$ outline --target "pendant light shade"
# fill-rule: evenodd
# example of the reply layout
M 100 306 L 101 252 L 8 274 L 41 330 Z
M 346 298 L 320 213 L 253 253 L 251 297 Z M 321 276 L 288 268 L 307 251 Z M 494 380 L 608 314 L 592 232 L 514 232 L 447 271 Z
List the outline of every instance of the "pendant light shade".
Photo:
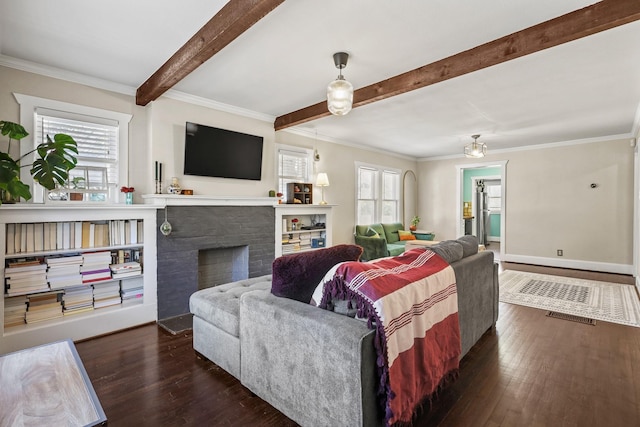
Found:
M 486 144 L 476 141 L 481 135 L 471 135 L 474 141 L 466 146 L 464 149 L 464 153 L 467 158 L 483 158 L 486 154 L 487 148 Z
M 332 81 L 327 88 L 327 102 L 329 111 L 335 115 L 346 115 L 352 109 L 353 97 L 353 86 L 350 82 L 346 81 L 342 75 L 342 69 L 346 67 L 348 58 L 348 54 L 344 52 L 338 52 L 333 55 L 335 65 L 339 70 L 339 74 L 336 80 Z

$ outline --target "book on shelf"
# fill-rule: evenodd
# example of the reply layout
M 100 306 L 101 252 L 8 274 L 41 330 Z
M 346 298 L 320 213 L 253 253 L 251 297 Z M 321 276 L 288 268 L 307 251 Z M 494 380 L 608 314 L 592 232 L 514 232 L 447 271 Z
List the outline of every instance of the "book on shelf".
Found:
M 16 253 L 15 246 L 15 224 L 13 223 L 10 223 L 6 224 L 6 254 L 14 254 Z
M 69 253 L 49 256 L 45 258 L 46 262 L 49 267 L 56 265 L 62 265 L 66 264 L 69 265 L 78 264 L 82 264 L 83 260 L 83 255 L 79 253 Z
M 23 223 L 6 223 L 6 239 L 5 254 L 11 254 L 58 250 L 85 249 L 95 247 L 106 247 L 114 245 L 135 244 L 141 244 L 143 237 L 143 221 L 136 219 L 128 220 L 74 221 Z
M 4 303 L 5 304 L 4 311 L 4 327 L 6 328 L 14 326 L 25 325 L 25 317 L 27 306 L 27 300 L 26 296 L 18 296 L 14 297 L 5 298 Z
M 94 308 L 92 303 L 91 305 L 84 307 L 80 307 L 71 309 L 67 309 L 63 310 L 63 316 L 68 316 L 83 313 L 94 311 Z
M 101 281 L 106 281 L 112 279 L 110 270 L 108 269 L 102 271 L 97 271 L 89 273 L 82 273 L 82 284 L 88 284 Z

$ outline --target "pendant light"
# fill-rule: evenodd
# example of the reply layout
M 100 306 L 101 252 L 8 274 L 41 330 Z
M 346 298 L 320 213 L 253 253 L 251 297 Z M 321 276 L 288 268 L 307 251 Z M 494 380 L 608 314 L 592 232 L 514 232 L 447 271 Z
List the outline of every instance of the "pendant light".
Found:
M 478 135 L 471 135 L 474 141 L 464 147 L 464 153 L 467 158 L 483 158 L 486 154 L 487 147 L 486 144 L 477 142 L 477 139 L 482 135 L 476 134 Z
M 327 88 L 327 102 L 329 111 L 335 115 L 345 115 L 352 109 L 353 97 L 353 86 L 350 82 L 346 81 L 342 75 L 342 69 L 346 67 L 349 55 L 344 52 L 338 52 L 333 55 L 335 65 L 339 70 L 339 74 L 336 80 L 332 81 Z

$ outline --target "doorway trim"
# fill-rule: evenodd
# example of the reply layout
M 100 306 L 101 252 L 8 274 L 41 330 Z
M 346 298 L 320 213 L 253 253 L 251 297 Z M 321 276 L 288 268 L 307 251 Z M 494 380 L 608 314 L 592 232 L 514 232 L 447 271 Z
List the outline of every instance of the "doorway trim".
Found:
M 500 248 L 500 259 L 504 261 L 505 257 L 506 241 L 507 241 L 506 230 L 507 201 L 506 196 L 507 180 L 506 167 L 509 160 L 463 164 L 456 165 L 457 173 L 457 184 L 456 211 L 455 215 L 456 221 L 456 232 L 458 236 L 462 236 L 464 231 L 464 224 L 462 208 L 463 202 L 464 171 L 467 169 L 475 169 L 491 167 L 498 167 L 500 168 L 502 208 L 500 224 L 500 233 L 501 237 Z

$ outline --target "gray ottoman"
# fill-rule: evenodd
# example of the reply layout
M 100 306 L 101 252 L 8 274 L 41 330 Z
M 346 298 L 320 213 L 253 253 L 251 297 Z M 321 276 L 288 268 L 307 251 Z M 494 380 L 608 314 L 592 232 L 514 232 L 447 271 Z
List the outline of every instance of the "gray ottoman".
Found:
M 240 371 L 239 306 L 240 296 L 245 293 L 256 290 L 271 290 L 271 275 L 263 276 L 220 285 L 198 291 L 190 296 L 190 310 L 193 315 L 193 346 L 195 350 L 240 380 Z

